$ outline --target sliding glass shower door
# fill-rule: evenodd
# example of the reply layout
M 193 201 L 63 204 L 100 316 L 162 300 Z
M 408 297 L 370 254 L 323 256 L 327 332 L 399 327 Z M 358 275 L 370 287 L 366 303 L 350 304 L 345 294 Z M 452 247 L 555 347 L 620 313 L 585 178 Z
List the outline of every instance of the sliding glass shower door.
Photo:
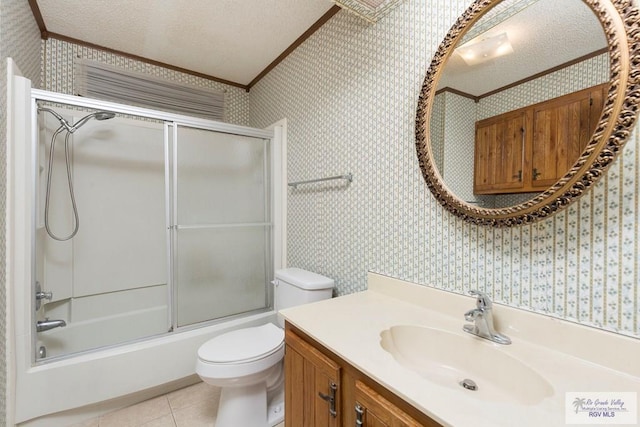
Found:
M 269 307 L 268 283 L 272 275 L 270 183 L 270 140 L 237 135 L 178 125 L 173 125 L 173 210 L 172 219 L 174 259 L 173 267 L 176 326 L 180 327 Z
M 33 207 L 32 312 L 34 362 L 47 362 L 61 357 L 171 333 L 177 329 L 199 327 L 228 318 L 264 311 L 270 307 L 273 268 L 272 183 L 272 143 L 270 132 L 144 110 L 140 111 L 113 104 L 80 100 L 79 104 L 54 102 L 60 95 L 45 96 L 32 102 L 36 122 L 33 130 L 33 162 L 25 172 L 34 183 L 31 198 Z M 67 132 L 65 124 L 74 123 L 77 127 Z

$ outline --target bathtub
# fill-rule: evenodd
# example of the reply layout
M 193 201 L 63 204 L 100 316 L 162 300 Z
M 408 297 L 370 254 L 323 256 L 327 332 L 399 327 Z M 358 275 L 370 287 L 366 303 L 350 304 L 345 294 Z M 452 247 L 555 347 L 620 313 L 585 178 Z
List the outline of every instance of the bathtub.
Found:
M 195 366 L 197 350 L 202 343 L 219 334 L 243 327 L 257 326 L 277 320 L 275 311 L 268 311 L 230 318 L 223 322 L 181 330 L 128 344 L 95 350 L 58 359 L 55 355 L 79 350 L 65 347 L 54 340 L 55 334 L 78 334 L 89 338 L 101 332 L 91 328 L 89 324 L 69 324 L 68 329 L 51 330 L 48 338 L 42 333 L 36 338 L 44 343 L 48 339 L 49 361 L 33 364 L 39 346 L 33 347 L 35 330 L 34 306 L 35 284 L 39 271 L 34 262 L 38 222 L 37 172 L 38 128 L 36 99 L 94 109 L 104 109 L 228 133 L 273 139 L 274 130 L 265 131 L 99 101 L 32 89 L 30 80 L 20 77 L 10 58 L 8 62 L 7 164 L 6 301 L 7 424 L 34 427 L 67 426 L 106 412 L 135 403 L 197 381 Z M 283 243 L 286 230 L 284 223 L 286 200 L 286 161 L 282 162 L 285 150 L 282 128 L 278 128 L 274 142 L 274 202 L 276 212 L 274 222 L 274 269 L 281 268 L 287 250 Z M 153 315 L 159 315 L 168 311 L 164 308 Z M 132 324 L 124 322 L 127 328 Z
M 37 356 L 38 362 L 47 362 L 49 359 L 82 352 L 86 350 L 110 346 L 133 341 L 140 337 L 151 337 L 163 334 L 167 329 L 158 326 L 166 324 L 167 306 L 159 306 L 152 308 L 137 310 L 114 316 L 110 316 L 77 322 L 69 323 L 64 327 L 38 333 L 37 337 L 36 350 L 42 347 L 46 348 L 46 357 Z M 51 316 L 56 319 L 59 317 Z
M 44 426 L 51 427 L 68 425 L 114 409 L 135 403 L 197 381 L 195 374 L 196 353 L 200 345 L 212 337 L 231 330 L 275 322 L 276 316 L 274 310 L 234 319 L 221 323 L 111 348 L 94 351 L 32 367 L 18 373 L 15 420 L 20 425 L 32 427 Z M 117 403 L 109 406 L 109 401 Z

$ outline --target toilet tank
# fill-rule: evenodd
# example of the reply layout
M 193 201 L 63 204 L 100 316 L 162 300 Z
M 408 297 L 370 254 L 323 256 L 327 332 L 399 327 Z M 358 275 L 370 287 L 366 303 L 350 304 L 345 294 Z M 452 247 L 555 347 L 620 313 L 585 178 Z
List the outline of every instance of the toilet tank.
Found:
M 331 298 L 334 285 L 334 280 L 318 274 L 297 268 L 288 268 L 275 271 L 274 292 L 275 309 L 279 310 L 303 304 Z M 283 319 L 278 315 L 278 322 L 283 326 Z

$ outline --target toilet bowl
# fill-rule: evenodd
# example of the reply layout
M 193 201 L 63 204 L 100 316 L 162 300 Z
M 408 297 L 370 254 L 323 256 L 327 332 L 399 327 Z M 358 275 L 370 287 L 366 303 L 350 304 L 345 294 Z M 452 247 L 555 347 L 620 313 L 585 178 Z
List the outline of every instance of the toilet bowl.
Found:
M 215 427 L 232 427 L 245 426 L 252 427 L 275 426 L 284 420 L 284 337 L 283 322 L 279 320 L 279 327 L 272 323 L 254 327 L 240 329 L 220 335 L 204 343 L 198 350 L 196 366 L 196 372 L 204 382 L 222 388 Z M 330 298 L 334 284 L 333 280 L 320 275 L 296 268 L 291 268 L 276 271 L 274 283 L 274 303 L 276 310 L 319 300 Z
M 210 340 L 199 348 L 196 366 L 196 373 L 207 383 L 222 388 L 216 423 L 216 427 L 245 425 L 250 426 L 274 426 L 284 419 L 284 387 L 282 362 L 284 355 L 284 331 L 271 323 L 261 326 L 241 329 L 224 334 Z

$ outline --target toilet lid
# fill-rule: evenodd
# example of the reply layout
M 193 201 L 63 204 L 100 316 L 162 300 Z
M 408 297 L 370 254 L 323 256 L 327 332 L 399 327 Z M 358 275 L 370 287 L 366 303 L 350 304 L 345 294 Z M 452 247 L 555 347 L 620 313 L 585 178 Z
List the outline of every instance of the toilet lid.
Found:
M 256 327 L 245 328 L 222 334 L 208 341 L 199 348 L 198 353 L 198 357 L 204 361 L 216 363 L 224 363 L 245 361 L 258 358 L 271 353 L 278 349 L 283 342 L 284 338 L 284 331 L 271 323 Z

